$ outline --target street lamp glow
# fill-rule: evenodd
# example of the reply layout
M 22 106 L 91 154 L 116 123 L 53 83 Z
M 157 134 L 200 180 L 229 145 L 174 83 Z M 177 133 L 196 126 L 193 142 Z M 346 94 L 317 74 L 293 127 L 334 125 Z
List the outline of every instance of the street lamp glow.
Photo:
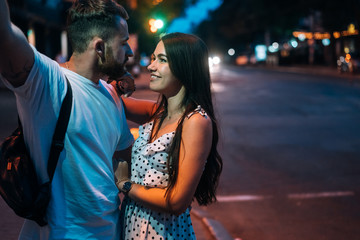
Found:
M 210 56 L 208 59 L 210 69 L 213 65 L 213 60 Z
M 265 60 L 267 56 L 266 52 L 266 48 L 267 49 L 265 45 L 258 45 L 256 46 L 255 47 L 255 57 L 257 61 L 261 61 Z
M 275 48 L 271 45 L 271 46 L 268 47 L 268 51 L 272 53 L 276 52 L 279 50 Z
M 274 49 L 278 49 L 279 48 L 279 44 L 276 42 L 275 41 L 272 45 L 272 46 Z
M 228 55 L 233 56 L 235 54 L 235 50 L 232 48 L 231 47 L 228 51 Z
M 218 66 L 219 66 L 221 60 L 220 59 L 218 56 L 213 56 L 215 57 L 210 57 L 208 58 L 209 66 L 210 71 L 213 72 L 217 67 Z
M 329 46 L 330 44 L 330 39 L 322 39 L 322 44 L 325 46 Z
M 149 22 L 148 22 L 150 26 L 153 26 L 154 25 L 156 20 L 152 18 L 153 19 L 149 19 Z
M 294 48 L 296 48 L 298 46 L 298 42 L 296 40 L 292 39 L 290 42 L 291 46 Z
M 157 30 L 162 28 L 164 26 L 164 22 L 160 19 L 152 19 L 154 18 L 150 19 L 149 20 L 148 24 L 149 22 L 150 31 L 153 33 L 157 32 Z
M 213 64 L 215 64 L 215 65 L 220 63 L 220 58 L 216 56 L 214 58 L 213 56 L 212 62 L 213 60 Z
M 161 29 L 164 25 L 163 21 L 159 19 L 157 19 L 156 21 L 155 19 L 154 25 L 157 29 Z
M 155 26 L 151 26 L 150 29 L 151 32 L 154 33 L 158 30 Z
M 299 33 L 298 38 L 300 41 L 304 41 L 306 38 L 305 34 L 300 34 Z

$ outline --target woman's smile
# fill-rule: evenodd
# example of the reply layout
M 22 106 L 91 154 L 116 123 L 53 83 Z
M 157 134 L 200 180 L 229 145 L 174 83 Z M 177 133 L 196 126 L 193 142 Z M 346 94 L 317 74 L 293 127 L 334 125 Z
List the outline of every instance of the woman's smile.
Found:
M 161 78 L 161 77 L 155 74 L 151 74 L 150 77 L 151 75 L 150 80 L 155 80 L 159 78 Z

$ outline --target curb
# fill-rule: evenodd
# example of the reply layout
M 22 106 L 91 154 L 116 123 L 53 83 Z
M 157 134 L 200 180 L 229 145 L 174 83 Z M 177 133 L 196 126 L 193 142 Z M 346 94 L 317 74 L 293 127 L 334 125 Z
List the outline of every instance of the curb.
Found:
M 205 226 L 215 240 L 234 240 L 231 236 L 219 221 L 217 221 L 209 217 L 207 213 L 201 210 L 192 208 L 194 209 L 191 210 L 191 214 L 195 217 L 201 220 L 201 221 Z

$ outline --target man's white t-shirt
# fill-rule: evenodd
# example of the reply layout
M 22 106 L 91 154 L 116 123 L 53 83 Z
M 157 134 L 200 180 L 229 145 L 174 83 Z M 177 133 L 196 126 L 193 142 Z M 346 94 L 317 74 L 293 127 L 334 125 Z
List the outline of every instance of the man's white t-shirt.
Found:
M 65 96 L 67 88 L 66 76 L 70 82 L 73 93 L 73 104 L 65 140 L 65 147 L 59 158 L 52 183 L 52 197 L 47 212 L 49 226 L 39 227 L 34 221 L 26 220 L 19 239 L 118 239 L 120 229 L 119 222 L 119 205 L 118 190 L 114 181 L 112 158 L 115 151 L 128 148 L 134 141 L 127 124 L 122 103 L 114 88 L 102 80 L 97 84 L 73 72 L 59 66 L 56 62 L 41 54 L 34 49 L 35 63 L 24 85 L 14 88 L 5 81 L 6 85 L 15 92 L 19 115 L 24 131 L 24 136 L 39 175 L 40 181 L 44 182 L 48 179 L 47 172 L 47 162 L 52 138 L 62 101 Z

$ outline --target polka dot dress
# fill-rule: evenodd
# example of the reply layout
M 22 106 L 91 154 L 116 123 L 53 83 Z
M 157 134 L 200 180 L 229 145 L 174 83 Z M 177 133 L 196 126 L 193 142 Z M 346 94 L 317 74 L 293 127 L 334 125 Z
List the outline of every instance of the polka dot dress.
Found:
M 124 225 L 123 239 L 128 240 L 143 240 L 147 239 L 152 240 L 168 240 L 172 239 L 181 240 L 181 239 L 188 240 L 196 239 L 190 217 L 190 207 L 185 212 L 178 216 L 166 213 L 154 211 L 138 204 L 129 198 L 125 198 L 122 207 Z M 161 136 L 153 142 L 149 143 L 151 131 L 153 123 L 151 122 L 139 127 L 139 136 L 134 145 L 132 151 L 131 181 L 145 186 L 160 187 L 166 188 L 168 180 L 167 158 L 170 145 L 176 132 L 167 133 Z

